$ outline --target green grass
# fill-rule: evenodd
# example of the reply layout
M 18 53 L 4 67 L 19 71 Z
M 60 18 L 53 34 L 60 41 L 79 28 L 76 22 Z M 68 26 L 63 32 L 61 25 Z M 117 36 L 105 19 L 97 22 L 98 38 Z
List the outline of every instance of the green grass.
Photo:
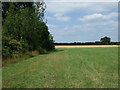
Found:
M 63 48 L 59 49 L 56 49 L 58 50 L 49 54 L 40 55 L 18 63 L 13 64 L 3 68 L 3 88 L 50 88 L 117 88 L 118 86 L 118 48 Z

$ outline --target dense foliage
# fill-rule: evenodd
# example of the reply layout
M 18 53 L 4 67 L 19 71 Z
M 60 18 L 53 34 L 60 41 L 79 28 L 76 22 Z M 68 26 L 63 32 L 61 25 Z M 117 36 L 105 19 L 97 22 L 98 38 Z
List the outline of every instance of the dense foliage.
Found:
M 104 44 L 109 44 L 111 42 L 111 38 L 110 38 L 106 36 L 102 38 L 101 37 L 101 42 Z
M 49 31 L 48 32 L 48 28 L 45 22 L 43 22 L 44 20 L 44 15 L 46 6 L 44 2 L 42 1 L 38 2 L 34 2 L 36 3 L 30 2 L 8 2 L 10 3 L 6 2 L 2 3 L 3 11 L 3 23 L 3 36 L 2 41 L 3 39 L 2 45 L 3 43 L 3 50 L 2 48 L 3 53 L 3 57 L 13 57 L 20 56 L 20 55 L 29 51 L 37 51 L 40 53 L 42 53 L 53 50 L 54 49 L 53 38 Z

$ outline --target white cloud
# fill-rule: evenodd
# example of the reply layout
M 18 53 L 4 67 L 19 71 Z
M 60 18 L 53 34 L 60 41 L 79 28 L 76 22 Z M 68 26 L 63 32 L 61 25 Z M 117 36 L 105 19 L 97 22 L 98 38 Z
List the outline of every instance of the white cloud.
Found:
M 60 13 L 59 13 L 54 14 L 55 17 L 60 17 L 64 15 Z
M 117 28 L 118 23 L 116 19 L 118 18 L 117 13 L 113 13 L 118 11 L 117 10 L 118 6 L 117 8 L 118 3 L 108 3 L 110 2 L 106 3 L 83 3 L 79 2 L 75 3 L 76 2 L 70 3 L 66 2 L 62 3 L 52 2 L 47 2 L 47 11 L 50 15 L 47 17 L 45 17 L 52 20 L 63 21 L 56 23 L 52 22 L 52 24 L 49 24 L 48 23 L 49 29 L 49 30 L 54 37 L 56 41 L 87 41 L 91 40 L 95 41 L 97 38 L 98 40 L 105 35 L 111 36 L 111 38 L 115 36 L 118 31 Z M 81 22 L 79 24 L 77 20 L 75 20 L 74 14 L 79 13 L 77 12 L 81 13 L 79 18 L 77 19 Z M 72 19 L 74 19 L 72 26 L 70 23 L 64 25 L 64 22 L 69 21 Z M 102 14 L 104 13 L 111 13 L 109 14 Z M 53 25 L 52 25 L 53 23 L 55 24 Z M 78 16 L 77 14 L 77 16 L 76 19 Z M 84 12 L 86 13 L 83 13 Z M 88 15 L 89 14 L 91 15 Z M 68 16 L 69 15 L 71 16 Z M 84 17 L 81 17 L 82 16 Z M 60 24 L 61 23 L 63 24 Z
M 63 21 L 69 21 L 70 19 L 70 17 L 65 16 L 63 17 L 57 17 L 56 20 Z
M 57 25 L 47 24 L 47 25 L 49 28 L 49 30 L 57 30 L 58 28 L 58 26 Z
M 118 31 L 116 26 L 107 27 L 109 26 L 113 23 L 112 22 L 108 24 L 109 25 L 104 28 L 95 28 L 95 26 L 93 25 L 84 24 L 80 25 L 82 24 L 78 25 L 70 25 L 72 26 L 68 25 L 61 26 L 57 25 L 47 25 L 49 26 L 49 30 L 54 37 L 55 40 L 58 41 L 66 41 L 70 42 L 71 41 L 76 41 L 74 40 L 79 41 L 90 41 L 94 40 L 92 41 L 98 40 L 102 37 L 106 35 L 108 35 L 106 36 L 112 35 L 110 36 L 111 38 L 115 36 L 117 37 L 117 33 Z
M 54 17 L 46 16 L 44 17 L 47 19 L 52 20 L 53 18 Z
M 118 15 L 117 13 L 111 13 L 106 15 L 100 14 L 96 13 L 98 14 L 95 14 L 84 16 L 80 18 L 78 18 L 79 21 L 83 23 L 88 27 L 90 26 L 95 27 L 105 27 L 103 28 L 107 27 L 116 28 L 118 27 L 118 23 L 117 19 Z M 117 20 L 114 20 L 115 19 Z
M 119 0 L 105 0 L 107 1 L 103 0 L 74 0 L 74 2 L 119 2 Z M 68 0 L 70 1 L 66 0 L 46 0 L 44 1 L 51 2 L 73 2 L 73 0 Z M 35 0 L 38 1 L 40 0 Z
M 56 13 L 54 16 L 56 20 L 65 22 L 70 20 L 71 18 L 68 16 L 64 16 L 64 15 L 60 13 Z
M 45 3 L 47 4 L 47 12 L 54 13 L 59 13 L 64 14 L 76 11 L 79 12 L 103 12 L 110 11 L 114 10 L 118 8 L 118 3 L 116 2 L 110 2 L 104 3 L 98 2 L 100 3 L 96 2 L 98 3 L 94 2 L 83 2 L 85 3 L 81 2 L 69 2 L 65 1 L 67 2 L 58 2 L 60 3 L 56 2 L 49 2 Z
M 64 14 L 57 13 L 52 16 L 46 16 L 44 17 L 48 20 L 56 20 L 64 22 L 70 21 L 71 19 L 71 17 L 63 15 Z
M 94 14 L 85 16 L 81 18 L 78 18 L 78 20 L 85 22 L 105 22 L 106 20 L 110 20 L 114 18 L 117 18 L 118 14 L 116 13 L 111 13 L 107 15 L 99 14 L 100 13 L 96 13 Z

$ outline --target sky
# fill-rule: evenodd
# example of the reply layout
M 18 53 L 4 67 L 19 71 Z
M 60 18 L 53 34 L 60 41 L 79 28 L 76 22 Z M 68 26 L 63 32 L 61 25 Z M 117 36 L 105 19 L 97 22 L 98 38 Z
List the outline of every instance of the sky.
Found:
M 47 25 L 51 34 L 53 35 L 55 42 L 90 42 L 99 41 L 102 37 L 106 36 L 110 37 L 112 41 L 118 41 L 118 3 L 116 2 L 66 2 L 59 2 L 53 1 L 55 2 L 46 2 L 47 7 L 45 15 L 45 19 L 47 19 Z

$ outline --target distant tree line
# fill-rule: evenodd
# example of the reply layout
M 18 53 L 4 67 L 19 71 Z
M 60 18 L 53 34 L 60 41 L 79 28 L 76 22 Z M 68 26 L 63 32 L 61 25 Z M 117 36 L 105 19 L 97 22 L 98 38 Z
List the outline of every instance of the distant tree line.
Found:
M 3 29 L 2 36 L 2 52 L 3 58 L 14 57 L 18 57 L 27 52 L 37 51 L 39 53 L 45 53 L 54 49 L 54 41 L 52 36 L 48 30 L 48 28 L 45 22 L 44 21 L 44 15 L 46 7 L 45 2 L 41 0 L 39 1 L 41 2 L 3 2 L 2 5 L 2 16 L 3 18 L 2 23 Z
M 54 45 L 120 45 L 120 42 L 111 42 L 111 38 L 110 38 L 106 36 L 102 38 L 101 37 L 100 41 L 90 42 L 79 42 L 65 43 L 54 43 Z

